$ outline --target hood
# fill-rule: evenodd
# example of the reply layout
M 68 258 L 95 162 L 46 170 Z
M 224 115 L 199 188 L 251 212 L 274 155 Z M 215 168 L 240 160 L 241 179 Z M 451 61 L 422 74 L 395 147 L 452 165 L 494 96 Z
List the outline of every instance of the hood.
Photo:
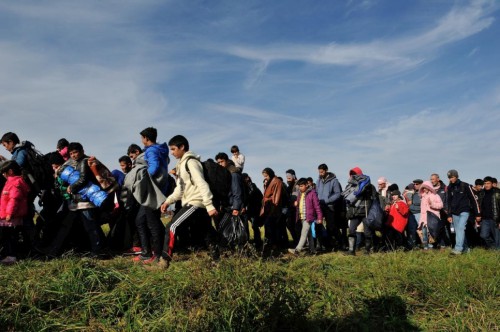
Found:
M 186 151 L 180 160 L 179 159 L 179 164 L 184 161 L 188 158 L 194 158 L 201 162 L 201 156 L 196 154 L 195 153 L 191 151 L 187 151 L 187 153 Z
M 362 170 L 358 167 L 357 166 L 353 168 L 349 171 L 349 175 L 350 177 L 351 173 L 353 173 L 357 175 L 361 175 L 363 174 Z
M 419 190 L 419 194 L 422 195 L 424 187 L 425 188 L 426 188 L 430 191 L 435 194 L 436 192 L 431 182 L 429 181 L 424 181 L 422 184 L 420 189 Z

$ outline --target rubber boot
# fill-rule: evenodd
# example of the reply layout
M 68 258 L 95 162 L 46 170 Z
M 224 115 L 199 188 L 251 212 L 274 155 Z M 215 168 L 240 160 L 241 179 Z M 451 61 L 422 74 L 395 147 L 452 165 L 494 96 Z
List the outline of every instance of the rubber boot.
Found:
M 347 253 L 349 255 L 355 255 L 355 248 L 356 238 L 354 237 L 349 237 L 348 240 L 349 245 L 349 249 Z
M 364 254 L 367 255 L 369 255 L 371 253 L 372 245 L 372 239 L 370 238 L 365 238 L 365 250 Z

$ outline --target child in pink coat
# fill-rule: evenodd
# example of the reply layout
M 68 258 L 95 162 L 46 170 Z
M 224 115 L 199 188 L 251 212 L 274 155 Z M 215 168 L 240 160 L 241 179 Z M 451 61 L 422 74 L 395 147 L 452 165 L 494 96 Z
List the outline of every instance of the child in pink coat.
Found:
M 428 249 L 432 245 L 429 245 L 429 234 L 427 224 L 427 212 L 430 212 L 437 216 L 440 220 L 440 211 L 443 207 L 443 203 L 441 198 L 436 192 L 431 182 L 429 181 L 424 181 L 421 186 L 419 190 L 419 194 L 421 197 L 421 212 L 419 222 L 419 229 L 422 230 L 422 240 L 424 249 Z M 436 239 L 432 239 L 435 241 Z
M 0 227 L 2 234 L 3 245 L 6 256 L 0 262 L 3 264 L 11 264 L 17 262 L 16 253 L 16 227 L 23 225 L 23 219 L 28 213 L 28 197 L 29 187 L 21 175 L 21 168 L 16 162 L 11 160 L 2 163 L 0 167 L 0 172 L 7 180 L 1 193 L 0 202 Z

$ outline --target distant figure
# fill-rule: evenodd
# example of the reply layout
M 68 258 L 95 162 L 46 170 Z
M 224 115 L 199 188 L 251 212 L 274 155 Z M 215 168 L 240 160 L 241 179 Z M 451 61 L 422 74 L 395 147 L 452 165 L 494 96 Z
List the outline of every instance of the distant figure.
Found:
M 244 165 L 245 161 L 245 157 L 244 155 L 240 153 L 238 146 L 234 145 L 231 148 L 232 158 L 231 158 L 234 163 L 236 168 L 241 172 L 243 172 Z

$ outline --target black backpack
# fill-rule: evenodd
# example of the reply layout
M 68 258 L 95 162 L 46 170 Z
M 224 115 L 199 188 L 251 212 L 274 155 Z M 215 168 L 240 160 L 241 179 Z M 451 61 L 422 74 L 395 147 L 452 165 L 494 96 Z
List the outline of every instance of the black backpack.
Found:
M 25 147 L 27 161 L 23 170 L 24 177 L 32 187 L 33 191 L 37 193 L 43 190 L 48 190 L 54 188 L 54 172 L 50 163 L 47 155 L 43 155 L 40 151 L 36 150 L 33 144 L 27 140 L 21 143 Z
M 229 194 L 231 190 L 232 179 L 231 174 L 227 169 L 221 166 L 211 159 L 201 162 L 203 170 L 204 179 L 208 184 L 211 192 L 213 196 L 213 202 L 214 206 L 218 209 L 222 206 L 227 206 L 229 203 Z M 196 158 L 191 156 L 192 157 L 188 157 L 185 163 L 186 167 L 186 171 L 188 172 L 191 179 L 191 183 L 193 184 L 191 176 L 191 173 L 189 169 L 188 162 L 191 158 L 197 160 Z

